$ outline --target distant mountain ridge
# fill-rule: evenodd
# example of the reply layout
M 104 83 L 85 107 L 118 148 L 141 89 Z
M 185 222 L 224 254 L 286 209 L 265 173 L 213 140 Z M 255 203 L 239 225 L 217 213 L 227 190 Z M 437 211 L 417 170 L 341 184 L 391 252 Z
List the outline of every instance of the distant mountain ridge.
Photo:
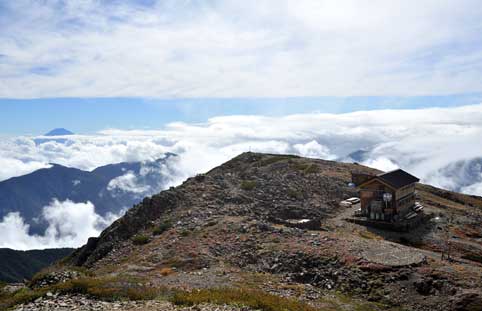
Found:
M 69 248 L 21 251 L 4 248 L 0 248 L 0 281 L 7 282 L 21 282 L 25 279 L 30 279 L 35 273 L 68 255 L 74 250 Z
M 56 128 L 46 133 L 40 138 L 36 138 L 35 137 L 34 142 L 38 145 L 49 142 L 55 142 L 63 144 L 67 142 L 68 142 L 68 138 L 63 136 L 68 136 L 75 135 L 74 133 L 64 128 Z M 44 138 L 46 137 L 53 137 L 51 138 Z
M 45 134 L 43 135 L 46 136 L 61 136 L 70 135 L 74 135 L 74 133 L 64 128 L 56 128 L 52 130 Z
M 169 182 L 166 173 L 168 160 L 176 155 L 169 153 L 162 158 L 154 161 L 136 162 L 125 162 L 98 167 L 91 172 L 55 164 L 48 168 L 40 169 L 29 174 L 13 178 L 0 182 L 0 219 L 11 212 L 19 212 L 22 217 L 30 226 L 30 233 L 42 233 L 47 227 L 46 223 L 38 220 L 42 213 L 42 208 L 48 205 L 55 199 L 63 201 L 68 199 L 76 203 L 90 201 L 95 205 L 95 212 L 104 217 L 108 213 L 118 213 L 123 209 L 128 208 L 137 203 L 146 196 L 159 192 Z

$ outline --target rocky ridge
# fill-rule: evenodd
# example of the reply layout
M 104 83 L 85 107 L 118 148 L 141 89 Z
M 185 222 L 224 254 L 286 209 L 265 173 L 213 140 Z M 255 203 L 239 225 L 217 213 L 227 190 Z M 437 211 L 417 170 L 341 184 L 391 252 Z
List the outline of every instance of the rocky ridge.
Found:
M 482 305 L 481 281 L 482 277 L 482 266 L 478 256 L 482 249 L 482 230 L 477 223 L 482 214 L 482 198 L 449 192 L 424 185 L 417 185 L 418 200 L 425 205 L 426 220 L 419 228 L 407 233 L 390 232 L 361 226 L 343 220 L 355 210 L 338 207 L 338 202 L 357 193 L 348 185 L 352 171 L 378 172 L 362 165 L 303 158 L 294 156 L 245 153 L 207 173 L 190 178 L 180 186 L 145 199 L 107 229 L 97 238 L 91 238 L 85 246 L 79 249 L 61 266 L 54 268 L 62 270 L 82 268 L 97 278 L 114 277 L 139 277 L 147 288 L 164 288 L 187 291 L 209 290 L 215 288 L 247 288 L 302 301 L 318 310 L 356 310 L 363 308 L 370 310 L 479 310 Z M 319 224 L 318 228 L 300 228 L 286 225 L 308 219 Z M 451 246 L 451 261 L 441 260 L 441 252 L 447 244 L 447 237 Z

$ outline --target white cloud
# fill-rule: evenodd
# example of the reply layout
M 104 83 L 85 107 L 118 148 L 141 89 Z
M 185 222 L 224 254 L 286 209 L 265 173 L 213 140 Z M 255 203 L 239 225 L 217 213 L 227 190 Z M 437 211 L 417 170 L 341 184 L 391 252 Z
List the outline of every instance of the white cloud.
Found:
M 47 163 L 44 163 L 35 161 L 31 161 L 25 162 L 20 159 L 10 158 L 1 158 L 0 162 L 3 167 L 0 170 L 0 181 L 8 178 L 13 177 L 20 176 L 42 168 L 47 168 L 51 166 Z
M 385 170 L 401 167 L 418 176 L 425 182 L 438 186 L 457 190 L 482 181 L 482 177 L 471 174 L 456 174 L 457 170 L 448 166 L 458 161 L 468 162 L 482 156 L 480 141 L 482 134 L 482 104 L 452 108 L 435 108 L 408 110 L 389 110 L 363 111 L 341 114 L 328 114 L 320 113 L 289 115 L 281 117 L 249 116 L 228 116 L 211 118 L 203 124 L 173 123 L 159 130 L 125 130 L 111 129 L 92 135 L 73 135 L 67 143 L 51 142 L 37 145 L 32 142 L 36 137 L 16 137 L 0 140 L 0 175 L 4 178 L 25 173 L 25 170 L 16 170 L 4 164 L 14 161 L 32 169 L 54 163 L 90 170 L 99 166 L 117 162 L 155 160 L 168 151 L 180 155 L 170 159 L 166 165 L 142 166 L 140 176 L 134 179 L 127 172 L 111 185 L 119 182 L 119 186 L 140 192 L 149 184 L 145 179 L 149 173 L 163 174 L 167 183 L 155 186 L 151 190 L 156 191 L 178 184 L 186 178 L 200 172 L 205 172 L 242 152 L 253 151 L 276 153 L 290 153 L 327 159 L 343 159 L 351 152 L 362 149 L 368 150 L 363 163 Z M 477 170 L 476 166 L 468 166 L 464 171 Z
M 50 205 L 44 207 L 41 218 L 48 222 L 48 227 L 43 235 L 29 235 L 29 225 L 25 223 L 19 213 L 10 213 L 6 215 L 0 223 L 0 231 L 2 234 L 0 237 L 0 248 L 12 248 L 21 250 L 66 247 L 78 247 L 84 244 L 90 236 L 98 236 L 102 230 L 112 223 L 116 219 L 122 215 L 109 214 L 105 218 L 96 214 L 92 203 L 88 202 L 84 203 L 75 203 L 69 200 L 63 201 L 54 200 Z
M 363 164 L 372 167 L 376 168 L 383 171 L 390 171 L 399 168 L 398 165 L 393 162 L 389 159 L 385 157 L 380 157 L 373 159 L 369 159 L 363 162 Z
M 465 193 L 470 194 L 482 196 L 482 182 L 478 182 L 480 183 L 475 183 L 469 186 L 465 187 L 464 187 L 460 190 Z
M 18 0 L 4 3 L 0 15 L 0 97 L 53 97 L 76 96 L 207 97 L 357 95 L 399 95 L 446 94 L 481 91 L 482 53 L 480 37 L 482 9 L 477 0 L 443 1 L 424 1 L 423 6 L 416 0 L 363 2 L 357 1 L 302 0 L 213 1 L 158 1 L 152 7 L 116 2 L 112 4 L 97 1 L 37 2 Z
M 357 150 L 366 150 L 362 163 L 384 170 L 389 170 L 400 167 L 421 178 L 423 182 L 437 186 L 482 196 L 482 148 L 480 142 L 482 135 L 482 104 L 455 108 L 435 108 L 412 110 L 391 110 L 363 111 L 341 114 L 327 114 L 319 113 L 290 115 L 281 117 L 243 116 L 215 117 L 202 124 L 174 123 L 158 130 L 125 130 L 111 129 L 92 135 L 73 135 L 66 143 L 50 142 L 36 145 L 33 141 L 36 137 L 11 137 L 0 140 L 0 176 L 4 179 L 22 174 L 39 167 L 47 167 L 49 163 L 56 163 L 90 170 L 105 164 L 128 161 L 144 161 L 137 176 L 128 171 L 121 177 L 111 181 L 111 191 L 122 189 L 136 193 L 141 197 L 181 183 L 185 178 L 210 170 L 242 152 L 249 151 L 276 153 L 292 153 L 311 157 L 329 159 L 347 159 L 347 155 Z M 78 246 L 84 243 L 89 236 L 94 236 L 117 216 L 113 215 L 102 218 L 96 214 L 92 203 L 54 202 L 44 209 L 41 217 L 49 223 L 48 230 L 41 236 L 28 236 L 28 227 L 16 212 L 6 215 L 0 225 L 0 247 L 13 247 L 19 249 L 71 246 Z M 163 157 L 166 152 L 177 153 L 179 157 L 171 157 L 164 163 L 150 161 Z M 152 184 L 150 177 L 162 175 L 157 184 Z
M 132 171 L 128 171 L 126 174 L 122 175 L 111 180 L 108 184 L 107 190 L 111 191 L 115 191 L 117 190 L 127 192 L 140 193 L 144 193 L 150 190 L 150 185 L 140 185 L 137 177 Z
M 296 150 L 296 152 L 302 156 L 307 157 L 317 158 L 332 159 L 336 158 L 336 156 L 332 155 L 327 147 L 319 144 L 316 140 L 313 140 L 305 144 L 297 144 L 293 145 L 294 150 Z

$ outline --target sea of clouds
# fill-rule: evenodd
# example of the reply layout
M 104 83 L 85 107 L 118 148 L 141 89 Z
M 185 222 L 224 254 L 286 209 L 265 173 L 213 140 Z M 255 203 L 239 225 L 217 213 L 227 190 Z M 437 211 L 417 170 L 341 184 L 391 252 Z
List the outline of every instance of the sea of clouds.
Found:
M 33 235 L 29 234 L 29 225 L 25 223 L 23 219 L 18 212 L 8 213 L 0 224 L 0 231 L 2 235 L 0 238 L 0 247 L 4 247 L 21 250 L 69 247 L 78 247 L 86 243 L 88 237 L 97 236 L 100 232 L 123 214 L 123 212 L 116 214 L 108 214 L 104 218 L 95 213 L 94 206 L 91 202 L 79 203 L 75 203 L 69 200 L 61 202 L 55 199 L 51 203 L 43 208 L 41 217 L 48 222 L 48 226 L 43 235 Z
M 170 177 L 164 188 L 179 184 L 188 177 L 208 170 L 243 152 L 250 151 L 274 153 L 290 153 L 320 159 L 354 161 L 349 155 L 354 151 L 363 150 L 362 163 L 383 170 L 389 170 L 400 167 L 421 178 L 422 182 L 449 189 L 482 196 L 482 104 L 451 108 L 431 108 L 427 109 L 362 111 L 342 114 L 311 113 L 275 117 L 236 115 L 211 118 L 203 124 L 171 123 L 158 130 L 129 130 L 109 129 L 90 135 L 72 135 L 65 141 L 49 141 L 37 145 L 34 140 L 39 137 L 26 136 L 3 138 L 0 142 L 0 180 L 25 174 L 54 163 L 90 170 L 102 165 L 126 161 L 139 161 L 154 160 L 169 152 L 178 154 L 165 164 Z M 98 235 L 117 215 L 102 217 L 96 214 L 93 204 L 86 202 L 58 202 L 53 199 L 52 204 L 44 208 L 43 215 L 50 225 L 43 236 L 30 236 L 25 223 L 17 213 L 8 214 L 0 223 L 0 232 L 5 233 L 0 239 L 0 246 L 21 249 L 82 245 L 88 237 Z M 145 185 L 136 185 L 136 177 L 127 171 L 125 176 L 112 181 L 112 188 L 122 187 L 143 192 Z

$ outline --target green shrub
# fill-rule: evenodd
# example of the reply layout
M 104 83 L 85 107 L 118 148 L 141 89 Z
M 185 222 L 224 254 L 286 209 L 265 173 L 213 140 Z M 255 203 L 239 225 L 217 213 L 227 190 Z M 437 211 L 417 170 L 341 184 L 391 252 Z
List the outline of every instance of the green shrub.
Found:
M 157 227 L 153 230 L 153 234 L 156 235 L 160 235 L 171 228 L 172 227 L 172 223 L 168 221 L 166 221 L 162 223 Z
M 246 180 L 241 182 L 241 189 L 248 191 L 249 191 L 255 188 L 256 186 L 256 181 L 252 181 Z
M 132 238 L 132 240 L 134 245 L 143 245 L 149 243 L 150 241 L 149 237 L 148 237 L 144 235 L 137 235 Z
M 171 299 L 174 304 L 190 306 L 205 303 L 236 305 L 243 305 L 257 310 L 270 311 L 316 311 L 317 309 L 305 303 L 292 299 L 277 296 L 257 290 L 237 289 L 232 289 L 226 288 L 224 289 L 208 289 L 194 290 L 190 292 L 176 292 Z

